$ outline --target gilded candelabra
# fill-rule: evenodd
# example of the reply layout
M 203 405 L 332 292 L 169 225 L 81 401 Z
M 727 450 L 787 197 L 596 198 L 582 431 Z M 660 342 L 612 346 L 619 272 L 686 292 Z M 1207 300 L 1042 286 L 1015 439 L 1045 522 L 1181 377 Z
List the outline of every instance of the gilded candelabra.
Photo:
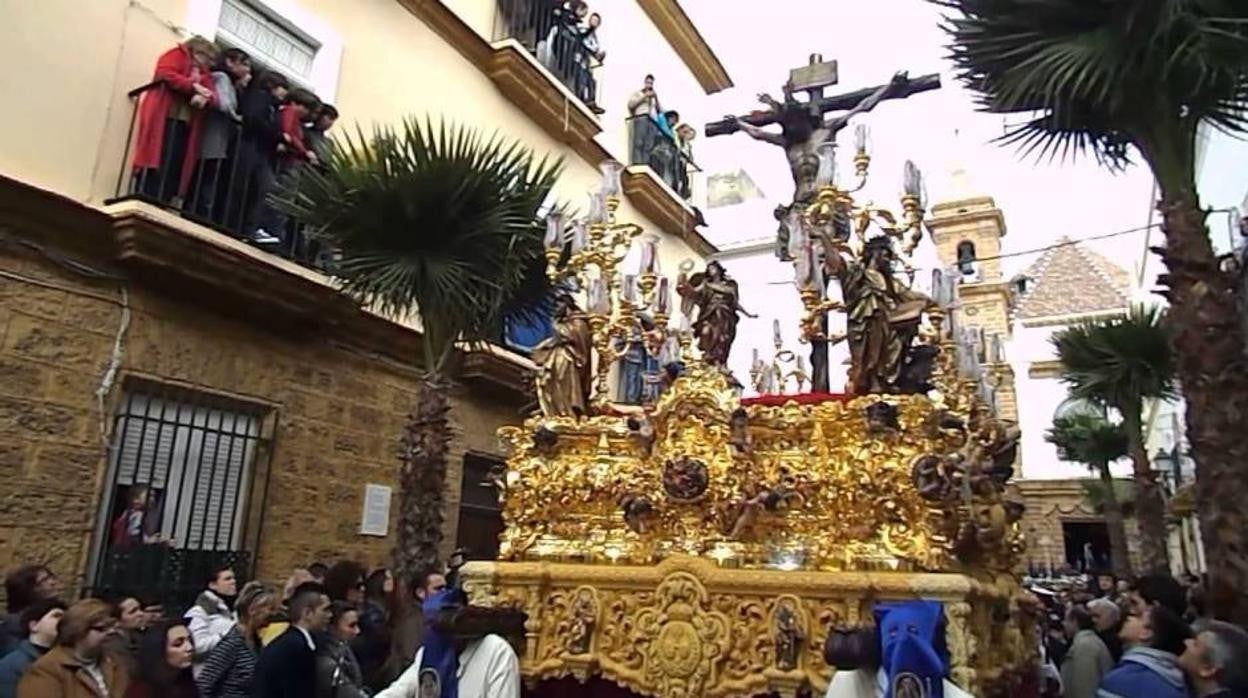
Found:
M 752 366 L 750 371 L 751 383 L 758 394 L 771 394 L 787 392 L 787 387 L 790 380 L 794 380 L 797 385 L 797 393 L 803 392 L 806 384 L 810 382 L 811 378 L 802 356 L 784 348 L 779 320 L 773 320 L 773 337 L 774 353 L 770 364 L 764 362 L 758 349 L 754 349 Z
M 838 180 L 834 144 L 825 144 L 818 149 L 819 168 L 816 180 L 817 192 L 813 200 L 803 208 L 794 208 L 789 219 L 789 252 L 794 261 L 795 277 L 804 311 L 801 323 L 803 341 L 841 341 L 843 336 L 828 337 L 823 329 L 823 318 L 827 313 L 844 309 L 842 302 L 826 298 L 824 268 L 827 255 L 860 252 L 873 225 L 890 238 L 902 242 L 898 261 L 913 283 L 914 268 L 910 263 L 910 257 L 922 238 L 923 206 L 921 172 L 909 161 L 905 163 L 900 216 L 869 203 L 858 205 L 852 195 L 865 187 L 870 172 L 869 132 L 865 124 L 856 127 L 856 153 L 853 160 L 855 184 L 843 187 Z
M 620 203 L 622 166 L 613 160 L 601 164 L 602 180 L 601 190 L 590 192 L 588 213 L 582 219 L 571 219 L 560 211 L 548 215 L 545 244 L 548 278 L 553 285 L 566 284 L 585 295 L 586 319 L 592 331 L 594 374 L 593 404 L 600 409 L 610 402 L 609 379 L 611 368 L 627 351 L 630 344 L 639 338 L 650 355 L 661 357 L 676 352 L 676 343 L 668 328 L 671 317 L 671 285 L 668 278 L 660 274 L 656 236 L 643 236 L 641 226 L 619 222 L 615 217 Z M 620 266 L 637 241 L 640 245 L 640 268 L 636 274 L 621 274 Z

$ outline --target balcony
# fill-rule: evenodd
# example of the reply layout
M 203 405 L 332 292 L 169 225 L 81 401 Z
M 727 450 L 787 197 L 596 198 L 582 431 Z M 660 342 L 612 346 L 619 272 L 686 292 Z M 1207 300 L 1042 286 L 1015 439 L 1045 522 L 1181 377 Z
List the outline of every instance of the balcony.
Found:
M 133 103 L 125 157 L 118 172 L 115 196 L 105 201 L 107 206 L 133 201 L 154 205 L 168 212 L 313 269 L 328 273 L 332 269 L 333 253 L 308 236 L 302 224 L 277 213 L 266 204 L 265 197 L 275 188 L 278 175 L 291 176 L 298 166 L 280 156 L 258 154 L 256 145 L 245 136 L 241 120 L 216 112 L 204 113 L 200 125 L 193 128 L 190 122 L 171 118 L 160 124 L 143 124 L 143 100 L 170 100 L 169 114 L 190 114 L 194 109 L 185 97 L 166 88 L 163 82 L 155 81 L 127 93 Z
M 682 200 L 688 201 L 692 198 L 691 177 L 701 171 L 693 160 L 689 151 L 679 146 L 677 136 L 662 129 L 653 117 L 642 115 L 627 118 L 630 143 L 629 165 L 646 165 Z
M 579 18 L 568 8 L 569 4 L 555 0 L 498 0 L 493 41 L 498 42 L 514 40 L 594 114 L 603 114 L 597 103 L 602 64 L 600 58 L 601 54 L 593 31 L 587 23 L 587 18 Z
M 336 254 L 320 245 L 300 221 L 280 219 L 266 206 L 264 195 L 274 184 L 256 176 L 243 127 L 233 121 L 225 125 L 222 156 L 214 162 L 204 148 L 188 148 L 190 125 L 160 122 L 162 141 L 151 147 L 150 127 L 140 126 L 143 96 L 167 91 L 157 81 L 129 92 L 134 106 L 125 153 L 119 167 L 116 194 L 103 203 L 115 259 L 135 279 L 175 295 L 293 336 L 321 337 L 329 333 L 347 334 L 355 343 L 381 355 L 408 362 L 413 334 L 421 331 L 418 318 L 395 318 L 383 315 L 343 294 L 333 276 Z M 530 389 L 525 378 L 534 367 L 526 357 L 495 345 L 480 348 L 464 346 L 458 359 L 459 377 L 475 385 L 525 397 Z M 277 236 L 275 242 L 258 242 L 254 233 L 259 224 Z M 293 176 L 288 162 L 286 176 Z

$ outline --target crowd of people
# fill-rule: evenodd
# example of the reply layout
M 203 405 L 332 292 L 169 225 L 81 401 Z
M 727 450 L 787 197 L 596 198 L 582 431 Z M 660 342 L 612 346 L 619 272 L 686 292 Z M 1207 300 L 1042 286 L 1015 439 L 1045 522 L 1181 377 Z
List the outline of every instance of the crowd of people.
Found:
M 628 102 L 630 130 L 630 163 L 648 165 L 681 196 L 687 200 L 692 196 L 688 171 L 693 162 L 692 143 L 696 136 L 696 129 L 680 120 L 680 114 L 674 110 L 666 110 L 662 107 L 654 87 L 654 75 L 646 75 L 641 89 L 632 94 Z
M 456 681 L 464 695 L 519 698 L 519 660 L 506 639 L 487 633 L 467 639 L 433 621 L 444 613 L 464 609 L 463 592 L 454 587 L 454 570 L 429 570 L 406 582 L 384 568 L 368 572 L 357 562 L 341 561 L 329 566 L 317 563 L 295 571 L 281 589 L 254 580 L 240 585 L 233 568 L 214 569 L 193 604 L 172 614 L 132 596 L 86 598 L 69 604 L 59 599 L 63 589 L 55 574 L 44 565 L 27 565 L 10 572 L 4 579 L 8 612 L 0 626 L 0 698 L 400 698 L 426 696 L 422 684 Z
M 284 215 L 267 201 L 281 177 L 295 175 L 301 168 L 319 165 L 327 156 L 327 133 L 340 115 L 334 106 L 323 102 L 308 89 L 292 85 L 286 76 L 271 70 L 259 71 L 248 54 L 237 48 L 222 49 L 208 39 L 195 36 L 159 56 L 151 83 L 140 91 L 128 192 L 181 210 L 187 216 L 207 222 L 258 245 L 295 252 L 294 233 Z
M 541 14 L 536 23 L 538 40 L 535 51 L 537 58 L 561 79 L 587 107 L 599 115 L 605 111 L 597 104 L 597 82 L 593 69 L 607 57 L 597 34 L 603 20 L 599 13 L 590 11 L 588 4 L 582 0 L 570 0 L 547 7 L 542 3 L 537 3 L 537 11 Z
M 1168 575 L 1154 574 L 1141 576 L 1130 583 L 1105 573 L 1094 576 L 1085 588 L 1064 589 L 1047 596 L 1047 624 L 1042 628 L 1041 657 L 1043 695 L 1049 698 L 1168 698 L 1248 697 L 1248 630 L 1206 617 L 1204 581 L 1190 574 L 1181 582 Z

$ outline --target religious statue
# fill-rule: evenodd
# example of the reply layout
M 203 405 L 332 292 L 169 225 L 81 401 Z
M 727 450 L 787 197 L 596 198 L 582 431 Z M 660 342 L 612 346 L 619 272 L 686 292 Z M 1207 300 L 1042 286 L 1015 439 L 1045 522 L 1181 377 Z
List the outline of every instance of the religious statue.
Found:
M 732 344 L 735 339 L 739 314 L 753 318 L 757 316 L 751 314 L 740 305 L 738 285 L 735 280 L 731 279 L 719 262 L 713 261 L 706 266 L 706 271 L 687 276 L 691 263 L 682 263 L 680 275 L 677 282 L 677 291 L 682 297 L 682 312 L 688 317 L 697 308 L 697 316 L 691 325 L 704 361 L 708 364 L 726 369 Z
M 650 404 L 657 400 L 661 388 L 658 374 L 660 370 L 660 360 L 647 351 L 642 333 L 654 331 L 654 323 L 642 314 L 639 318 L 641 325 L 639 329 L 635 329 L 623 348 L 619 361 L 617 401 L 633 405 Z
M 759 94 L 759 101 L 766 105 L 782 128 L 780 133 L 769 132 L 742 119 L 732 116 L 738 128 L 756 140 L 779 146 L 785 150 L 795 187 L 793 202 L 789 207 L 777 209 L 776 216 L 780 224 L 777 243 L 777 255 L 783 260 L 790 260 L 788 248 L 789 231 L 788 212 L 802 209 L 811 202 L 817 192 L 817 182 L 820 168 L 819 147 L 826 143 L 835 145 L 837 134 L 846 127 L 853 117 L 871 110 L 882 100 L 908 84 L 908 73 L 898 72 L 889 84 L 879 87 L 842 115 L 825 120 L 817 104 L 797 101 L 793 96 L 791 83 L 785 85 L 783 104 L 767 94 Z
M 776 667 L 783 671 L 792 671 L 798 668 L 798 659 L 800 654 L 801 644 L 804 638 L 801 628 L 797 620 L 797 615 L 790 602 L 785 601 L 780 603 L 777 608 L 775 621 L 776 625 L 775 641 L 776 659 Z
M 907 287 L 894 276 L 893 267 L 894 254 L 890 237 L 880 236 L 867 240 L 859 260 L 846 259 L 833 241 L 825 240 L 824 264 L 830 275 L 840 281 L 845 307 L 851 358 L 849 385 L 854 394 L 897 392 L 898 381 L 909 357 L 911 345 L 918 332 L 921 316 L 934 303 L 930 298 Z
M 592 593 L 587 589 L 581 589 L 577 594 L 576 600 L 572 610 L 573 615 L 568 646 L 569 653 L 575 655 L 584 655 L 590 652 L 598 612 L 596 603 Z
M 532 357 L 539 367 L 535 383 L 539 406 L 545 416 L 581 416 L 586 414 L 589 395 L 592 386 L 591 363 L 592 331 L 586 318 L 570 295 L 564 294 L 556 299 L 553 317 L 553 334 L 533 348 Z

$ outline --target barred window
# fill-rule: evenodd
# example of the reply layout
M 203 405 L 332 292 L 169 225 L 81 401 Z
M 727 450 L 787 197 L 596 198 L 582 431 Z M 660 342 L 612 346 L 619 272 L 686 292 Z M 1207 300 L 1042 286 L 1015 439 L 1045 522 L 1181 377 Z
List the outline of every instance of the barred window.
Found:
M 110 544 L 124 544 L 119 538 L 141 537 L 148 541 L 159 540 L 178 548 L 198 550 L 222 550 L 237 547 L 241 538 L 245 490 L 260 433 L 260 415 L 170 399 L 142 392 L 127 392 L 119 410 L 114 435 L 115 496 Z M 121 521 L 128 515 L 135 521 Z

